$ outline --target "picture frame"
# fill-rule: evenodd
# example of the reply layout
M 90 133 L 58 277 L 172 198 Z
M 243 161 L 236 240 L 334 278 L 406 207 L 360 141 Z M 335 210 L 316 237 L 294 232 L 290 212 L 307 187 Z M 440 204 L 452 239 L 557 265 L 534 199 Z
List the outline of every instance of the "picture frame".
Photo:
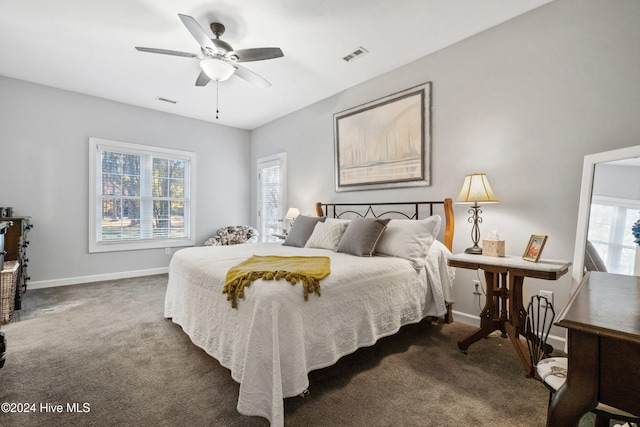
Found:
M 546 235 L 537 235 L 533 234 L 530 238 L 522 257 L 525 260 L 533 262 L 539 262 L 540 257 L 548 236 Z
M 334 114 L 335 182 L 337 192 L 423 186 L 430 186 L 431 114 L 431 83 L 427 82 L 381 98 Z

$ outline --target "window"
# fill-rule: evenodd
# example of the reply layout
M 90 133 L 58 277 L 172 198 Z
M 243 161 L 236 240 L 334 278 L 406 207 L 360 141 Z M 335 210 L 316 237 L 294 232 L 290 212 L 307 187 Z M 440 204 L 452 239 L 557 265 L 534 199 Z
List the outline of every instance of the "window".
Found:
M 607 268 L 608 272 L 633 276 L 635 260 L 635 246 L 631 228 L 638 218 L 638 211 L 640 207 L 637 201 L 594 196 L 591 206 L 589 223 L 588 238 L 595 247 Z
M 193 186 L 195 171 L 195 153 L 149 146 L 90 138 L 90 193 L 89 197 L 90 209 L 89 252 L 98 252 L 187 246 L 195 244 L 195 204 Z
M 257 216 L 258 220 L 258 229 L 261 237 L 261 241 L 265 242 L 279 240 L 273 235 L 282 233 L 283 226 L 282 219 L 284 214 L 286 181 L 286 154 L 282 153 L 272 156 L 258 159 L 257 166 L 257 174 L 258 180 L 257 184 L 258 208 Z

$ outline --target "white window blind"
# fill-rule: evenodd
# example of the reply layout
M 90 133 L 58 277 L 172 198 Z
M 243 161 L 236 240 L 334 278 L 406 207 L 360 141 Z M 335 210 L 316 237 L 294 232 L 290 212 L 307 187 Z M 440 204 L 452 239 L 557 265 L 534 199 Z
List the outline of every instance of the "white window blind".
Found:
M 258 180 L 257 186 L 258 190 L 258 227 L 262 242 L 278 240 L 273 235 L 282 233 L 283 224 L 282 219 L 284 214 L 283 209 L 285 205 L 286 171 L 286 155 L 283 153 L 279 155 L 258 159 L 258 168 L 257 172 Z
M 191 188 L 195 157 L 195 153 L 91 138 L 91 164 L 93 168 L 90 174 L 92 181 L 90 199 L 92 203 L 90 209 L 92 220 L 90 226 L 90 252 L 194 245 L 193 198 Z
M 613 200 L 603 197 L 594 196 L 591 206 L 589 223 L 588 238 L 595 247 L 607 268 L 607 272 L 628 275 L 634 275 L 636 245 L 631 230 L 632 225 L 638 220 L 638 213 L 640 208 L 637 201 L 618 199 Z

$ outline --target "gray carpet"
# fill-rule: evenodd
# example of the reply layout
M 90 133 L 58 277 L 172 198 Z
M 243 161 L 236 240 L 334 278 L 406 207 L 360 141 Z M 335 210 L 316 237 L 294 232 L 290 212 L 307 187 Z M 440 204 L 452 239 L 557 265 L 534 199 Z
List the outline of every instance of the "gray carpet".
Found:
M 191 343 L 180 327 L 163 317 L 163 303 L 167 276 L 149 277 L 28 291 L 14 322 L 1 328 L 8 340 L 6 364 L 0 371 L 0 403 L 27 404 L 28 413 L 0 413 L 0 426 L 265 426 L 269 423 L 262 418 L 242 416 L 235 410 L 239 386 L 231 378 L 228 370 Z M 286 426 L 545 426 L 548 393 L 540 382 L 527 378 L 508 340 L 493 335 L 472 345 L 467 356 L 457 349 L 457 341 L 473 329 L 460 323 L 436 326 L 424 322 L 402 328 L 399 333 L 341 359 L 335 366 L 310 373 L 310 397 L 285 400 Z M 593 418 L 586 415 L 580 426 L 592 425 Z M 62 413 L 54 413 L 55 405 L 62 405 Z

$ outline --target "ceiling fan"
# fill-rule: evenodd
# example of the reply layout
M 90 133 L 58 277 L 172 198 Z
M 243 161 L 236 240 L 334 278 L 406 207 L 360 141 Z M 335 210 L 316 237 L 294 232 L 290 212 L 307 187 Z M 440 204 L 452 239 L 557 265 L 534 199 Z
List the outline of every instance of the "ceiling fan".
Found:
M 230 44 L 219 38 L 225 31 L 225 25 L 215 22 L 209 25 L 215 36 L 212 40 L 192 16 L 177 14 L 188 30 L 201 47 L 202 55 L 187 52 L 143 47 L 135 47 L 138 51 L 200 59 L 201 70 L 195 82 L 195 86 L 205 86 L 212 80 L 217 82 L 226 80 L 234 74 L 243 79 L 264 88 L 270 87 L 271 83 L 252 71 L 238 64 L 238 62 L 245 62 L 265 60 L 284 56 L 280 48 L 275 47 L 257 48 L 234 50 Z

